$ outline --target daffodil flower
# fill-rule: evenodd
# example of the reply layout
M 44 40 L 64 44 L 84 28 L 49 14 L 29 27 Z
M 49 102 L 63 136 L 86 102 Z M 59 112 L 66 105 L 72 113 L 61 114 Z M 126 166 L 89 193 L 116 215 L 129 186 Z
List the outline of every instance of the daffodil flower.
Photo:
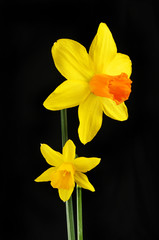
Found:
M 60 198 L 64 201 L 67 201 L 70 197 L 74 189 L 76 183 L 81 187 L 85 189 L 87 189 L 93 192 L 95 190 L 93 186 L 89 181 L 87 177 L 84 173 L 91 170 L 92 169 L 98 165 L 100 161 L 100 158 L 96 158 L 94 157 L 90 158 L 82 157 L 75 158 L 76 154 L 75 152 L 76 148 L 74 144 L 71 140 L 68 140 L 65 144 L 63 148 L 62 154 L 52 149 L 52 148 L 45 144 L 41 144 L 41 152 L 48 164 L 52 166 L 35 179 L 36 182 L 40 182 L 51 181 L 51 185 L 53 188 L 57 188 L 59 193 Z
M 132 71 L 130 58 L 126 54 L 117 53 L 117 48 L 115 42 L 109 29 L 105 23 L 100 23 L 96 36 L 93 40 L 88 54 L 84 46 L 77 42 L 70 39 L 61 39 L 54 43 L 52 50 L 52 54 L 55 65 L 59 71 L 67 80 L 57 87 L 53 93 L 51 93 L 44 103 L 45 107 L 50 110 L 59 110 L 74 107 L 79 105 L 78 112 L 79 120 L 80 124 L 78 129 L 79 137 L 82 143 L 85 144 L 93 139 L 101 127 L 102 123 L 103 112 L 109 117 L 116 120 L 121 121 L 127 120 L 128 116 L 127 108 L 124 102 L 128 99 L 131 91 L 131 83 L 130 76 Z

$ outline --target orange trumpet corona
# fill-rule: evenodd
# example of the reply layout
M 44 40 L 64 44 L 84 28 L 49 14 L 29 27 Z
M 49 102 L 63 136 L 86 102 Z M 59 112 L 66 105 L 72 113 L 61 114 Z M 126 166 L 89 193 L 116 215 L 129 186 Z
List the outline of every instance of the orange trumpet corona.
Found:
M 121 73 L 120 75 L 112 76 L 104 74 L 98 74 L 93 77 L 90 81 L 89 83 L 91 92 L 98 96 L 109 98 L 115 101 L 117 105 L 122 103 L 123 102 L 128 99 L 131 91 L 131 85 L 132 81 L 129 79 L 127 74 L 125 73 Z

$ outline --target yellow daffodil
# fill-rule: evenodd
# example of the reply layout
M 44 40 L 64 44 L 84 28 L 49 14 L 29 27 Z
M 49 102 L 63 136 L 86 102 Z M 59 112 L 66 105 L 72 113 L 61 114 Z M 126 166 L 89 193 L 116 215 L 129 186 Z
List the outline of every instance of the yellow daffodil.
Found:
M 74 144 L 71 140 L 68 140 L 65 144 L 63 148 L 62 154 L 52 149 L 52 148 L 45 144 L 41 144 L 41 152 L 48 164 L 52 166 L 44 172 L 37 178 L 35 180 L 36 182 L 40 182 L 51 181 L 51 185 L 53 188 L 57 188 L 59 193 L 60 198 L 64 201 L 67 201 L 70 197 L 73 191 L 75 186 L 75 182 L 81 187 L 87 189 L 91 191 L 95 191 L 94 187 L 92 185 L 89 181 L 87 177 L 84 173 L 91 170 L 92 169 L 98 165 L 100 161 L 100 158 L 96 158 L 92 157 L 92 158 L 81 157 L 75 158 L 76 154 L 75 152 L 76 148 Z
M 101 127 L 102 123 L 103 112 L 109 117 L 122 122 L 128 118 L 128 113 L 127 108 L 124 102 L 128 99 L 131 91 L 131 83 L 130 76 L 132 71 L 130 58 L 126 54 L 117 53 L 117 48 L 115 42 L 109 29 L 105 23 L 100 23 L 96 36 L 93 40 L 88 53 L 84 47 L 79 43 L 70 39 L 61 39 L 54 43 L 52 49 L 52 53 L 55 65 L 59 71 L 67 80 L 57 87 L 53 93 L 45 100 L 44 105 L 48 110 L 59 110 L 67 108 L 74 107 L 79 105 L 78 112 L 80 122 L 78 131 L 81 142 L 85 144 L 93 139 Z

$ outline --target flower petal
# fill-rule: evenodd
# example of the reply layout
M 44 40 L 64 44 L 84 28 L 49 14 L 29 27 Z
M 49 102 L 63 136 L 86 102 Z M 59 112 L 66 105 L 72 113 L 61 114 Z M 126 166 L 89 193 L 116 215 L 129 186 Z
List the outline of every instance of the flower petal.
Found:
M 85 189 L 87 189 L 93 192 L 95 191 L 94 187 L 93 186 L 89 181 L 87 176 L 85 174 L 78 172 L 76 172 L 75 175 L 75 182 L 81 187 Z
M 95 69 L 96 73 L 104 73 L 106 68 L 109 63 L 117 53 L 117 48 L 115 42 L 111 33 L 109 29 L 105 23 L 100 23 L 97 33 L 94 39 L 93 40 L 89 50 L 89 54 L 91 57 L 95 65 Z
M 78 105 L 87 97 L 90 92 L 89 86 L 87 82 L 77 81 L 72 81 L 68 80 L 66 81 L 65 81 L 55 89 L 55 91 L 51 93 L 48 97 L 44 102 L 44 107 L 50 110 L 59 110 L 67 108 L 74 107 Z
M 56 167 L 52 167 L 50 168 L 45 171 L 38 177 L 33 181 L 37 182 L 41 182 L 50 181 L 51 177 L 51 175 L 56 169 Z
M 112 76 L 115 75 L 120 75 L 121 73 L 125 73 L 130 77 L 132 70 L 132 64 L 130 59 L 128 55 L 123 54 L 119 53 L 117 53 L 110 63 L 108 65 L 105 70 L 105 74 L 112 75 Z
M 76 171 L 82 172 L 86 172 L 89 171 L 94 168 L 99 164 L 101 159 L 99 158 L 92 157 L 90 158 L 83 157 L 79 157 L 74 160 L 74 164 Z
M 65 163 L 66 162 L 70 162 L 74 160 L 75 156 L 76 147 L 73 142 L 73 141 L 69 139 L 65 144 L 63 148 L 63 154 Z
M 79 43 L 73 40 L 69 39 L 61 39 L 54 43 L 54 44 L 52 48 L 52 54 L 55 64 L 56 67 L 59 71 L 66 79 L 73 80 L 82 80 L 86 81 L 90 79 L 92 76 L 91 59 L 86 50 L 84 46 L 83 46 Z
M 127 120 L 128 116 L 128 113 L 127 108 L 124 102 L 118 105 L 114 102 L 116 101 L 110 100 L 112 99 L 100 97 L 103 107 L 103 110 L 106 115 L 111 118 L 119 121 L 123 121 Z
M 74 188 L 70 188 L 72 189 L 58 189 L 59 195 L 59 196 L 61 199 L 61 200 L 65 202 L 68 201 L 71 196 L 72 192 L 73 192 Z
M 63 162 L 63 155 L 60 153 L 54 150 L 46 144 L 41 144 L 41 145 L 40 149 L 42 154 L 46 160 L 48 164 L 52 165 L 53 166 L 60 166 Z
M 78 131 L 80 140 L 84 144 L 91 141 L 97 133 L 101 127 L 102 123 L 102 118 L 103 114 L 101 102 L 99 101 L 98 97 L 91 93 L 84 102 L 82 102 L 79 106 L 78 112 L 80 124 L 79 125 Z

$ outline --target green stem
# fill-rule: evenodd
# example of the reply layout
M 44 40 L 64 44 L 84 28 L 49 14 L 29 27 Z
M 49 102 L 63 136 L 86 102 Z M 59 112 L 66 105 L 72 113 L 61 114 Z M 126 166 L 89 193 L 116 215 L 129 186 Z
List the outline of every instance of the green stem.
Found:
M 61 128 L 62 142 L 62 147 L 63 147 L 68 139 L 68 134 L 67 119 L 67 111 L 68 110 L 64 109 L 60 111 L 61 115 Z
M 83 229 L 82 214 L 82 188 L 77 185 L 76 188 L 76 193 L 77 209 L 77 239 L 79 240 L 83 240 Z
M 66 201 L 66 214 L 67 224 L 67 228 L 68 240 L 75 240 L 75 236 L 74 223 L 73 210 L 72 195 L 68 201 Z
M 66 212 L 67 228 L 68 240 L 75 240 L 75 236 L 74 223 L 73 206 L 72 199 L 72 195 L 68 201 L 66 201 Z M 63 147 L 68 139 L 68 135 L 67 120 L 67 111 L 68 110 L 64 109 L 62 110 L 61 111 L 61 127 L 62 143 L 62 147 Z

